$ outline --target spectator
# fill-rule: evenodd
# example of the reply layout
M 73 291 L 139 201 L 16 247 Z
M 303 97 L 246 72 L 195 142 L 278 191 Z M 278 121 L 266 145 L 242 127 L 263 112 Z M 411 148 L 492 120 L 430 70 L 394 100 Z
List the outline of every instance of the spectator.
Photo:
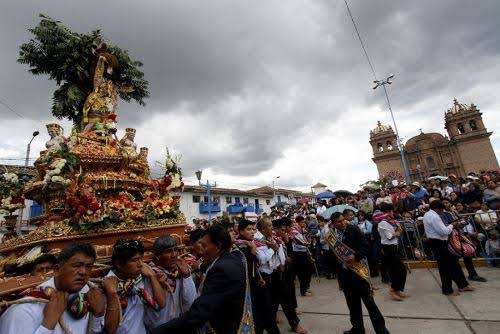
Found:
M 362 197 L 361 198 L 358 202 L 358 209 L 366 213 L 371 214 L 373 213 L 373 201 L 372 199 L 368 197 L 368 195 L 366 191 L 361 191 L 360 196 Z
M 432 196 L 433 197 L 429 198 L 429 203 L 436 200 L 442 200 L 442 192 L 438 189 L 434 189 L 432 192 Z
M 500 240 L 498 240 L 498 232 L 496 231 L 492 231 L 489 238 L 486 243 L 485 248 L 488 260 L 488 266 L 491 267 L 500 267 L 500 260 L 498 259 L 500 256 Z
M 490 209 L 487 203 L 482 203 L 481 205 L 481 209 L 476 211 L 476 215 L 474 217 L 476 223 L 481 225 L 487 232 L 491 230 L 496 228 L 497 222 L 497 215 L 494 211 Z
M 491 180 L 487 182 L 487 189 L 484 190 L 483 195 L 483 201 L 487 203 L 491 209 L 496 210 L 500 210 L 500 186 L 497 186 L 495 182 Z
M 377 206 L 380 206 L 382 202 L 383 203 L 392 204 L 392 201 L 390 196 L 383 190 L 380 191 L 380 196 L 377 198 L 376 203 Z

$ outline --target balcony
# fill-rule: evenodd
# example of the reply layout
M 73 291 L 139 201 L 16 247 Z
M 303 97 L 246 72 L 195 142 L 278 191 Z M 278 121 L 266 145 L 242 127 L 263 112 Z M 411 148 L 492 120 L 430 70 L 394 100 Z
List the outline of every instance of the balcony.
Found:
M 199 203 L 199 212 L 202 213 L 209 213 L 209 207 L 208 203 Z M 212 203 L 210 208 L 210 212 L 213 213 L 221 212 L 221 208 L 219 204 L 217 203 Z
M 229 205 L 226 209 L 226 211 L 230 214 L 238 214 L 244 212 L 254 212 L 258 214 L 262 214 L 264 210 L 259 207 L 256 211 L 253 204 L 249 204 L 245 205 L 238 203 L 233 205 Z

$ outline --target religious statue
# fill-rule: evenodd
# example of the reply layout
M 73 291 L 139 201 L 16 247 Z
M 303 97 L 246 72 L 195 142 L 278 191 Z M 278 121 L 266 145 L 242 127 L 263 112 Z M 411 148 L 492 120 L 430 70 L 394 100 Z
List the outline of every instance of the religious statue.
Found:
M 118 59 L 107 51 L 106 43 L 101 43 L 94 53 L 98 58 L 96 67 L 94 72 L 93 85 L 93 91 L 88 96 L 84 104 L 83 111 L 82 128 L 83 132 L 88 132 L 96 130 L 102 133 L 106 133 L 105 125 L 113 124 L 116 117 L 117 101 L 119 91 L 128 93 L 133 91 L 133 87 L 126 87 L 118 88 L 113 80 L 118 76 L 119 66 Z M 113 122 L 109 123 L 107 117 L 114 114 Z
M 139 176 L 145 178 L 149 178 L 150 174 L 150 171 L 148 162 L 147 158 L 149 149 L 146 147 L 141 147 L 140 150 L 139 154 L 136 160 L 128 165 L 129 169 L 133 171 Z
M 63 143 L 65 143 L 66 139 L 63 135 L 63 129 L 59 124 L 53 123 L 51 123 L 46 125 L 47 130 L 49 135 L 50 135 L 50 140 L 45 143 L 46 148 L 48 149 L 52 149 L 56 150 L 60 148 Z
M 121 144 L 123 154 L 127 162 L 130 163 L 136 160 L 137 158 L 137 145 L 134 141 L 135 137 L 136 129 L 132 128 L 126 128 L 125 130 L 126 132 L 124 136 L 120 141 L 120 146 Z

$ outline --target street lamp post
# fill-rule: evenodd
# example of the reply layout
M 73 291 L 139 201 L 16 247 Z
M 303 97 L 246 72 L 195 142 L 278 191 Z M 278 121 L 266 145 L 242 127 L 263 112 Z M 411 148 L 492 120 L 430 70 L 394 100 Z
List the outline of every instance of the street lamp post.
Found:
M 32 137 L 27 146 L 25 162 L 25 167 L 28 167 L 30 154 L 31 146 L 31 144 L 35 137 L 39 135 L 39 131 L 34 131 L 32 135 Z
M 392 84 L 392 80 L 395 75 L 391 75 L 385 79 L 381 80 L 375 80 L 374 83 L 376 84 L 372 89 L 376 89 L 382 85 L 390 113 L 393 123 L 396 136 L 397 145 L 400 151 L 401 158 L 403 167 L 405 173 L 407 184 L 411 183 L 411 178 L 410 173 L 408 168 L 404 151 L 404 147 L 401 142 L 400 139 L 395 119 L 393 113 L 389 98 L 386 87 L 387 84 Z
M 201 182 L 202 172 L 203 171 L 199 170 L 195 172 L 195 174 L 199 182 L 199 185 L 206 188 L 208 201 L 208 217 L 209 223 L 211 220 L 211 211 L 212 207 L 211 202 L 211 187 L 216 187 L 216 181 L 212 186 L 207 178 L 206 184 L 202 184 Z
M 32 133 L 32 137 L 27 146 L 26 152 L 25 163 L 25 167 L 28 167 L 29 163 L 30 152 L 31 148 L 31 144 L 35 137 L 39 135 L 39 131 L 35 131 Z M 23 220 L 24 208 L 21 208 L 20 211 L 16 226 L 16 232 L 17 234 L 21 234 L 22 220 Z
M 272 181 L 273 195 L 273 202 L 275 199 L 275 180 L 279 179 L 280 177 L 281 176 L 278 176 L 274 177 Z

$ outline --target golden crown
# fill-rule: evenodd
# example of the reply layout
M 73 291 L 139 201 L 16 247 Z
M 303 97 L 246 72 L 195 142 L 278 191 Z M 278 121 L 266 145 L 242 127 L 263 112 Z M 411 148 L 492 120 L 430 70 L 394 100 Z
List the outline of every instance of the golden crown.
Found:
M 47 124 L 46 127 L 48 131 L 53 130 L 61 131 L 62 129 L 62 128 L 59 124 L 55 123 L 49 123 L 51 124 Z
M 134 134 L 136 133 L 136 129 L 132 128 L 126 128 L 125 131 L 127 134 Z

